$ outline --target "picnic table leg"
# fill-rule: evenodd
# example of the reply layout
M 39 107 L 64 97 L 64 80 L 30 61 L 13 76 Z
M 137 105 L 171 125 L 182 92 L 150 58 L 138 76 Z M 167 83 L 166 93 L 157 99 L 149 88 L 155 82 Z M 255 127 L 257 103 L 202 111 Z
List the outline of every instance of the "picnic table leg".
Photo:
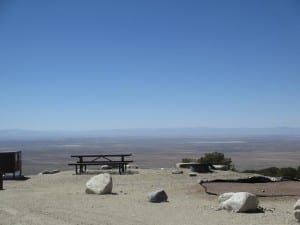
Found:
M 122 173 L 126 172 L 125 171 L 125 165 L 124 160 L 124 156 L 121 156 L 122 166 Z
M 79 168 L 80 171 L 79 172 L 80 174 L 83 173 L 83 165 L 80 165 Z M 82 163 L 83 162 L 83 158 L 81 157 L 79 157 L 79 163 Z
M 119 164 L 119 173 L 121 176 L 121 164 Z
M 0 190 L 3 190 L 3 173 L 4 172 L 0 171 Z

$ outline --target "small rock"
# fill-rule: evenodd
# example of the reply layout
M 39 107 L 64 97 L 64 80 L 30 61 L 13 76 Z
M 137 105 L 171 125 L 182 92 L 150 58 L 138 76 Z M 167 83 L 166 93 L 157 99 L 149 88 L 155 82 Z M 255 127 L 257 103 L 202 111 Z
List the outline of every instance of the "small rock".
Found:
M 194 177 L 192 176 L 197 176 L 197 173 L 193 172 L 191 172 L 190 171 L 189 176 Z
M 129 169 L 139 169 L 139 166 L 137 165 L 128 164 L 127 166 L 126 164 L 126 168 Z
M 196 182 L 200 184 L 205 183 L 210 181 L 206 178 L 201 178 Z
M 212 165 L 213 169 L 218 170 L 229 170 L 228 166 L 226 165 Z
M 183 171 L 182 170 L 174 169 L 176 170 L 172 170 L 172 174 L 183 174 Z
M 112 192 L 112 186 L 113 188 L 112 182 L 112 178 L 110 174 L 106 173 L 92 177 L 86 184 L 86 193 L 89 194 L 108 194 Z
M 148 199 L 150 202 L 157 203 L 163 202 L 167 201 L 168 197 L 165 191 L 163 190 L 159 190 L 157 191 L 156 191 L 148 193 Z
M 108 165 L 103 165 L 99 168 L 102 170 L 107 170 L 112 169 L 112 166 Z
M 49 174 L 53 174 L 58 173 L 61 171 L 56 169 L 55 170 L 51 170 L 51 171 L 48 170 L 40 172 L 39 175 Z

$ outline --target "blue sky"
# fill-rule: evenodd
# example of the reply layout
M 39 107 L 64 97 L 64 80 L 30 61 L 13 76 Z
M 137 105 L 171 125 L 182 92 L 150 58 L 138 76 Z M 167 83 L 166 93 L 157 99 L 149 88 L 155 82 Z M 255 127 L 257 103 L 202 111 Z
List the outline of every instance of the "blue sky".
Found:
M 69 130 L 82 130 L 116 128 L 229 127 L 257 127 L 300 126 L 300 2 L 295 0 L 285 1 L 263 1 L 259 0 L 247 1 L 167 1 L 161 0 L 113 1 L 43 1 L 33 0 L 23 1 L 1 0 L 0 5 L 0 129 Z

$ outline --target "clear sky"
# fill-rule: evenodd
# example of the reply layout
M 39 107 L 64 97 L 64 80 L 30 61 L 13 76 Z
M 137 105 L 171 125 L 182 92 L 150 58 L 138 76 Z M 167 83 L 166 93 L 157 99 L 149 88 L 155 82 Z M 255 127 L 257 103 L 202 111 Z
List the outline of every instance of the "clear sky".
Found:
M 0 0 L 0 129 L 71 130 L 82 130 L 116 128 L 229 127 L 255 127 L 300 126 L 300 1 L 294 0 L 205 1 L 145 0 L 96 1 L 53 0 L 49 1 L 31 0 L 24 1 Z

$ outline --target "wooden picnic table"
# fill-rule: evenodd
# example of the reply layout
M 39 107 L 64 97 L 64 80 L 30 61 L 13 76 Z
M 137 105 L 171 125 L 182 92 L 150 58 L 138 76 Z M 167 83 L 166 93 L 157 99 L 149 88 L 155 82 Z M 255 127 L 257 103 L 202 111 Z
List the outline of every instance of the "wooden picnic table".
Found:
M 78 154 L 74 155 L 71 155 L 72 158 L 78 158 L 77 162 L 73 163 L 69 163 L 68 165 L 73 166 L 75 166 L 75 170 L 76 174 L 86 172 L 86 169 L 87 165 L 107 165 L 118 166 L 119 168 L 119 173 L 125 173 L 126 171 L 126 165 L 134 161 L 130 160 L 125 160 L 127 156 L 128 157 L 132 156 L 132 154 Z M 79 170 L 78 172 L 78 168 L 79 166 Z

